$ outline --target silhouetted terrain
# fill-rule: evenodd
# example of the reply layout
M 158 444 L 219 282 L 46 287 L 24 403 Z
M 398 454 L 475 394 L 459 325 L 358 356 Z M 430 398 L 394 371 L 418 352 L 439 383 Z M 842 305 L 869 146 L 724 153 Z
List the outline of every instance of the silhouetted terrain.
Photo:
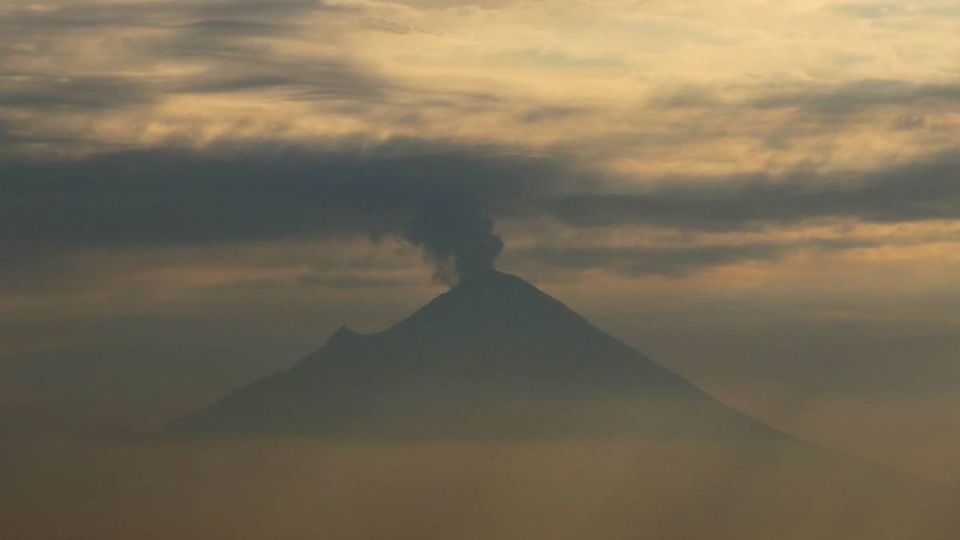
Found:
M 746 436 L 772 439 L 780 435 L 719 403 L 679 377 L 589 324 L 584 318 L 516 276 L 490 270 L 472 277 L 384 332 L 362 336 L 342 327 L 322 348 L 290 370 L 256 382 L 225 397 L 209 409 L 173 423 L 170 433 L 295 434 L 404 438 L 496 438 L 680 436 L 722 438 Z
M 386 331 L 362 336 L 342 327 L 324 347 L 288 371 L 260 380 L 223 398 L 208 409 L 172 423 L 166 434 L 215 437 L 307 436 L 334 446 L 344 460 L 343 445 L 370 459 L 370 448 L 385 462 L 393 462 L 402 481 L 388 490 L 442 504 L 435 515 L 423 515 L 418 502 L 398 514 L 398 527 L 417 531 L 406 537 L 447 537 L 445 532 L 432 535 L 424 520 L 448 523 L 441 529 L 461 538 L 465 530 L 494 530 L 476 538 L 556 538 L 562 529 L 568 538 L 730 538 L 835 538 L 839 539 L 956 538 L 948 509 L 958 502 L 948 490 L 809 444 L 768 427 L 714 400 L 681 378 L 589 324 L 584 318 L 516 276 L 490 271 L 473 276 Z M 490 498 L 516 501 L 503 515 L 483 517 L 475 511 L 496 502 Z M 392 508 L 398 501 L 390 494 L 369 499 Z
M 583 318 L 515 276 L 491 272 L 473 277 L 384 332 L 362 336 L 341 328 L 322 349 L 290 369 L 234 392 L 207 409 L 173 423 L 161 437 L 122 443 L 19 444 L 1 448 L 0 537 L 20 539 L 160 539 L 545 540 L 957 540 L 959 498 L 947 489 L 796 440 L 736 412 L 587 323 Z

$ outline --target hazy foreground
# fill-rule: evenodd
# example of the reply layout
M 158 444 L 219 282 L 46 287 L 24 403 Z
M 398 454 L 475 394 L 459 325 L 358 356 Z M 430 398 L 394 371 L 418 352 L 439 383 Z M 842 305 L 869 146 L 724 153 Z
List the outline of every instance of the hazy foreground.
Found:
M 955 515 L 960 501 L 945 489 L 802 442 L 735 411 L 590 324 L 584 318 L 516 276 L 487 270 L 468 279 L 385 331 L 362 336 L 344 329 L 290 370 L 261 379 L 176 422 L 152 440 L 109 444 L 23 443 L 0 452 L 4 469 L 0 515 L 8 537 L 18 539 L 202 539 L 581 540 L 631 539 L 788 540 L 956 540 L 960 534 Z
M 934 538 L 956 540 L 956 500 L 932 486 L 845 459 L 794 449 L 717 447 L 687 442 L 655 443 L 600 441 L 520 443 L 384 443 L 326 444 L 289 438 L 254 441 L 81 444 L 13 444 L 0 451 L 2 474 L 0 513 L 6 539 L 207 539 L 320 538 L 383 539 L 603 539 L 607 538 L 712 539 L 915 539 Z

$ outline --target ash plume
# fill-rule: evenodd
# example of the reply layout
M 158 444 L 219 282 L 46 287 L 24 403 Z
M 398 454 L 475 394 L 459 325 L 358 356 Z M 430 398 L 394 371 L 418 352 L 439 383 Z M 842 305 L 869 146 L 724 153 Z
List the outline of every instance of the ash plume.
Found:
M 501 237 L 494 233 L 494 222 L 478 200 L 462 192 L 445 190 L 430 193 L 417 205 L 411 217 L 398 233 L 402 239 L 422 249 L 426 257 L 435 267 L 434 278 L 452 287 L 472 277 L 494 269 L 496 258 L 504 247 Z

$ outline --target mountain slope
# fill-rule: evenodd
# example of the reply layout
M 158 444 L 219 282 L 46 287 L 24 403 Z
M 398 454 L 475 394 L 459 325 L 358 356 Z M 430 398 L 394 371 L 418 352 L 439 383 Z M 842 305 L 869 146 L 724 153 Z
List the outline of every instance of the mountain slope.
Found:
M 363 336 L 342 328 L 319 350 L 288 371 L 260 380 L 227 396 L 209 408 L 172 423 L 169 433 L 304 433 L 333 436 L 394 437 L 469 437 L 640 436 L 777 437 L 775 432 L 713 400 L 691 384 L 589 324 L 583 317 L 516 276 L 492 271 L 466 281 L 383 332 Z
M 246 519 L 264 506 L 284 513 L 283 523 L 294 523 L 292 537 L 381 538 L 634 538 L 752 540 L 784 539 L 873 540 L 954 540 L 960 537 L 960 523 L 954 518 L 960 499 L 949 490 L 801 441 L 771 429 L 717 402 L 681 378 L 597 329 L 567 307 L 515 276 L 493 272 L 470 279 L 383 332 L 362 336 L 342 328 L 319 350 L 290 369 L 231 393 L 211 407 L 172 423 L 166 434 L 215 437 L 201 444 L 176 445 L 195 459 L 210 447 L 216 470 L 224 468 L 220 461 L 252 445 L 251 458 L 225 470 L 226 493 L 257 493 L 281 486 L 295 487 L 293 495 L 268 497 L 233 519 Z M 381 524 L 384 530 L 356 531 L 357 524 Z M 320 466 L 324 472 L 310 480 L 301 476 Z M 308 519 L 287 512 L 302 506 Z M 299 437 L 250 437 L 279 434 Z

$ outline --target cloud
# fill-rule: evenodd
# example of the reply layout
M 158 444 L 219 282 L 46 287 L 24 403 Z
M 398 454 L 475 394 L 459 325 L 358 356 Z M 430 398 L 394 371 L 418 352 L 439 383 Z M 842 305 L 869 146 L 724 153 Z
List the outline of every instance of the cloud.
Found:
M 232 1 L 164 2 L 55 5 L 45 9 L 12 9 L 0 12 L 0 102 L 6 108 L 30 108 L 38 112 L 68 109 L 93 113 L 106 109 L 146 103 L 180 92 L 226 92 L 284 86 L 309 86 L 303 92 L 321 95 L 354 93 L 354 88 L 364 88 L 354 95 L 369 98 L 380 81 L 365 75 L 340 53 L 312 51 L 308 59 L 292 53 L 278 54 L 276 42 L 295 43 L 304 20 L 314 13 L 350 13 L 354 9 L 311 0 L 262 1 Z M 326 27 L 325 40 L 335 40 L 337 33 Z M 170 64 L 180 62 L 180 69 L 170 70 Z M 124 67 L 137 64 L 137 71 Z
M 660 275 L 674 277 L 681 277 L 707 268 L 748 261 L 769 261 L 782 256 L 787 250 L 786 246 L 767 243 L 737 245 L 637 247 L 537 247 L 513 253 L 514 257 L 551 268 L 571 270 L 598 269 L 630 276 L 647 275 Z
M 595 193 L 574 195 L 560 199 L 555 206 L 556 216 L 574 226 L 592 227 L 631 224 L 655 225 L 695 230 L 732 229 L 771 224 L 790 224 L 818 218 L 837 218 L 871 222 L 906 222 L 960 218 L 960 162 L 952 153 L 893 168 L 852 175 L 826 176 L 822 174 L 797 172 L 784 179 L 761 175 L 751 178 L 737 177 L 665 181 L 640 193 Z
M 896 4 L 890 3 L 846 3 L 831 7 L 833 11 L 844 14 L 863 18 L 872 19 L 882 18 L 899 14 L 901 11 Z
M 587 113 L 588 111 L 582 108 L 558 106 L 543 106 L 532 108 L 523 112 L 518 117 L 521 122 L 528 123 L 551 122 L 551 121 L 560 120 Z
M 262 28 L 267 27 L 265 19 L 294 19 L 308 12 L 332 10 L 342 11 L 349 8 L 329 4 L 318 0 L 281 0 L 273 2 L 262 2 L 258 0 L 176 0 L 168 1 L 90 3 L 84 2 L 52 4 L 41 9 L 29 6 L 4 10 L 0 15 L 0 28 L 27 30 L 67 30 L 81 28 L 98 28 L 108 26 L 122 26 L 126 28 L 147 27 L 162 28 L 178 22 L 190 25 L 212 20 L 229 21 L 234 24 L 255 24 Z
M 0 101 L 5 109 L 25 109 L 37 111 L 64 110 L 75 110 L 92 111 L 117 108 L 148 103 L 157 98 L 154 92 L 144 81 L 127 77 L 99 76 L 66 77 L 21 75 L 0 77 Z
M 0 239 L 2 265 L 12 277 L 15 268 L 48 267 L 47 258 L 94 249 L 140 249 L 363 235 L 399 237 L 423 248 L 442 278 L 490 267 L 503 244 L 494 231 L 494 219 L 509 219 L 523 229 L 525 220 L 554 219 L 573 229 L 654 228 L 702 233 L 788 227 L 823 219 L 845 222 L 902 223 L 960 218 L 960 168 L 954 155 L 943 155 L 889 169 L 828 177 L 821 174 L 797 172 L 787 176 L 649 179 L 639 189 L 630 178 L 601 177 L 564 158 L 513 154 L 502 149 L 399 139 L 380 145 L 340 142 L 341 148 L 314 149 L 261 145 L 195 151 L 176 149 L 108 153 L 74 160 L 36 161 L 10 159 L 0 164 L 0 228 L 18 232 Z M 590 247 L 554 244 L 541 240 L 512 254 L 544 266 L 566 269 L 601 267 L 628 274 L 685 275 L 706 268 L 746 261 L 774 261 L 789 253 L 807 248 L 837 250 L 864 247 L 853 240 L 785 242 L 761 237 L 722 243 L 678 241 L 658 246 L 625 248 L 598 243 Z
M 908 18 L 952 18 L 960 16 L 960 10 L 952 0 L 934 0 L 922 2 L 904 2 L 900 3 L 876 1 L 866 2 L 845 3 L 829 7 L 831 11 L 860 18 L 875 20 L 897 17 Z
M 808 56 L 791 53 L 796 44 L 776 29 L 813 24 L 780 6 L 762 10 L 771 23 L 764 48 L 749 47 L 757 39 L 745 30 L 756 21 L 748 10 L 729 20 L 721 6 L 699 11 L 656 1 L 640 12 L 616 2 L 601 12 L 573 4 L 560 9 L 506 2 L 351 3 L 295 0 L 276 2 L 199 0 L 106 3 L 64 2 L 36 7 L 22 5 L 0 11 L 0 72 L 29 82 L 0 81 L 6 97 L 0 120 L 22 134 L 50 142 L 39 144 L 15 137 L 3 141 L 15 151 L 84 151 L 95 148 L 207 143 L 228 139 L 299 141 L 361 132 L 372 137 L 402 136 L 479 141 L 543 150 L 559 148 L 602 158 L 608 166 L 684 173 L 681 168 L 726 166 L 726 173 L 762 163 L 790 166 L 830 147 L 839 161 L 853 154 L 845 150 L 871 124 L 874 153 L 917 154 L 935 138 L 948 142 L 953 117 L 933 114 L 957 102 L 955 85 L 942 75 L 939 82 L 927 81 L 936 73 L 951 73 L 932 58 L 949 58 L 950 38 L 935 32 L 929 38 L 944 42 L 943 54 L 918 56 L 918 41 L 894 39 L 889 47 L 918 60 L 909 70 L 891 71 L 889 54 L 874 47 L 875 34 L 857 31 L 840 43 L 822 39 Z M 850 20 L 829 9 L 807 12 L 818 24 Z M 925 117 L 927 124 L 912 123 L 913 131 L 897 130 L 894 117 Z M 838 71 L 835 61 L 840 57 L 865 59 L 855 67 Z M 798 62 L 787 74 L 772 70 L 786 56 Z M 884 106 L 884 114 L 849 116 Z M 502 28 L 502 34 L 489 35 L 490 27 Z
M 179 150 L 160 150 L 113 153 L 74 160 L 35 162 L 13 161 L 0 164 L 0 228 L 18 232 L 1 240 L 3 266 L 20 266 L 34 258 L 93 248 L 143 248 L 360 234 L 401 237 L 422 248 L 444 276 L 450 277 L 448 270 L 463 274 L 491 266 L 502 245 L 486 212 L 489 206 L 502 211 L 522 200 L 530 187 L 558 177 L 550 173 L 556 166 L 544 160 L 525 159 L 496 152 L 425 146 L 416 152 L 399 141 L 390 146 L 339 152 L 268 148 L 198 152 Z
M 383 99 L 386 91 L 394 85 L 390 82 L 346 61 L 319 58 L 297 68 L 289 62 L 276 61 L 272 62 L 249 54 L 245 59 L 238 58 L 232 63 L 223 62 L 217 67 L 209 70 L 199 76 L 176 85 L 173 90 L 180 93 L 224 93 L 250 91 L 282 91 L 291 99 L 313 100 L 328 99 L 361 99 L 367 103 Z
M 891 79 L 864 79 L 851 82 L 829 85 L 813 85 L 796 91 L 780 92 L 774 91 L 748 101 L 752 106 L 760 108 L 792 108 L 812 113 L 829 114 L 847 114 L 867 109 L 888 106 L 906 107 L 924 104 L 935 104 L 946 105 L 960 103 L 960 84 L 952 83 L 922 83 Z
M 775 262 L 797 251 L 811 250 L 823 252 L 875 247 L 882 243 L 877 240 L 847 238 L 786 240 L 763 239 L 722 244 L 701 240 L 681 241 L 660 245 L 623 246 L 617 245 L 609 246 L 600 244 L 592 247 L 543 245 L 512 251 L 511 259 L 538 264 L 543 267 L 565 270 L 601 269 L 605 271 L 631 277 L 647 275 L 657 275 L 671 277 L 684 277 L 707 269 L 750 262 Z

